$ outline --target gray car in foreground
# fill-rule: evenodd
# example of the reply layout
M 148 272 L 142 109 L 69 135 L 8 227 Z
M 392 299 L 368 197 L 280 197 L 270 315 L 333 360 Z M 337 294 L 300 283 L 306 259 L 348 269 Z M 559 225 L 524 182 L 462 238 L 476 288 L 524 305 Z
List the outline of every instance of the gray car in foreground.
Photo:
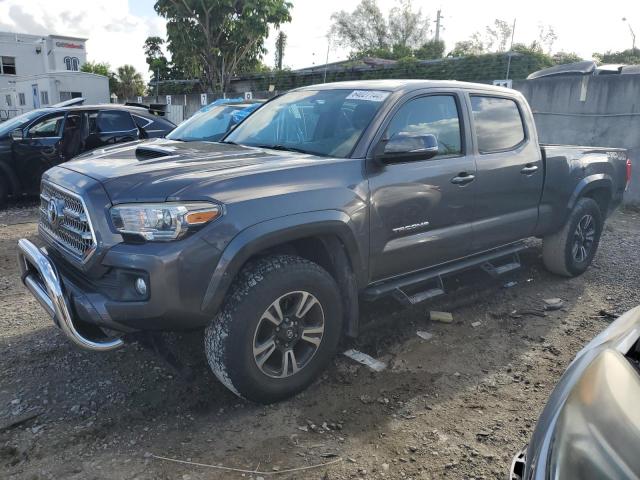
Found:
M 510 480 L 581 479 L 640 479 L 640 456 L 638 452 L 640 438 L 640 307 L 636 307 L 619 318 L 580 351 L 559 381 L 541 415 L 528 447 L 515 457 L 512 466 Z
M 164 139 L 106 147 L 46 171 L 42 182 L 40 233 L 45 249 L 23 238 L 19 246 L 23 282 L 74 344 L 93 351 L 111 350 L 146 331 L 205 329 L 205 350 L 211 368 L 220 381 L 239 396 L 262 402 L 276 401 L 305 389 L 330 361 L 343 335 L 358 335 L 360 302 L 391 296 L 410 306 L 445 293 L 444 276 L 478 266 L 495 277 L 517 268 L 523 238 L 542 236 L 544 264 L 553 272 L 569 277 L 583 273 L 594 258 L 606 216 L 619 205 L 630 177 L 630 164 L 624 149 L 539 145 L 531 109 L 518 91 L 485 85 L 435 81 L 386 80 L 326 84 L 295 89 L 264 104 L 218 143 Z

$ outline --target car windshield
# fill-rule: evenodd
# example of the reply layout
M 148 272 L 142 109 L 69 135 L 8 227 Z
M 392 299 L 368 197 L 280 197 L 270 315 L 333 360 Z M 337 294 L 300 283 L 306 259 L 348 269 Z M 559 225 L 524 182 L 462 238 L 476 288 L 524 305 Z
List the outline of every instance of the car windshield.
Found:
M 36 118 L 42 114 L 42 110 L 35 110 L 28 112 L 0 123 L 0 137 L 4 136 L 8 134 L 13 130 L 21 127 L 25 124 Z
M 213 107 L 209 110 L 197 113 L 182 123 L 167 136 L 167 139 L 185 141 L 219 141 L 235 123 L 233 116 L 234 112 L 242 110 L 248 107 L 248 105 L 222 105 Z
M 343 157 L 349 156 L 359 138 L 371 122 L 389 93 L 385 91 L 341 89 L 333 90 L 309 90 L 290 92 L 267 103 L 241 124 L 224 139 L 227 142 L 250 146 L 288 150 L 324 156 Z

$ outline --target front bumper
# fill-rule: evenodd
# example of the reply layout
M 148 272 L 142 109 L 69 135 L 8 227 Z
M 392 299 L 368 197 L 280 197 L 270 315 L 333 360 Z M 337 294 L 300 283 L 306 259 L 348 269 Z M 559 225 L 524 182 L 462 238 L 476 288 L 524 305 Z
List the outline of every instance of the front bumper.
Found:
M 87 335 L 82 333 L 75 320 L 63 290 L 63 285 L 55 265 L 49 259 L 45 252 L 28 240 L 20 239 L 18 245 L 18 258 L 21 271 L 21 278 L 23 283 L 39 302 L 52 318 L 54 322 L 73 343 L 84 349 L 94 351 L 109 351 L 120 347 L 124 342 L 119 338 L 91 338 Z

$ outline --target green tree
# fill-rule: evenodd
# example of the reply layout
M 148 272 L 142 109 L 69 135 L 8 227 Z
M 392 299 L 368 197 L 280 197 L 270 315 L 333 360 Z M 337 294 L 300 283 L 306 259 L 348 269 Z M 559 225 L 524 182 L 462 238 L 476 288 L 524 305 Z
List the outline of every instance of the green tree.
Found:
M 265 54 L 264 41 L 271 27 L 276 27 L 291 20 L 290 11 L 292 4 L 284 0 L 157 0 L 154 7 L 157 13 L 167 19 L 167 30 L 168 48 L 176 65 L 191 73 L 202 76 L 211 90 L 219 88 L 226 90 L 232 76 L 243 68 L 243 64 L 257 60 Z
M 430 21 L 428 17 L 423 16 L 421 9 L 414 10 L 411 0 L 400 0 L 399 5 L 391 9 L 388 20 L 389 38 L 391 45 L 403 48 L 415 49 L 426 41 Z
M 117 68 L 117 74 L 118 84 L 116 94 L 122 99 L 130 98 L 144 93 L 145 89 L 144 81 L 141 74 L 131 65 L 124 65 Z
M 92 62 L 88 61 L 82 65 L 81 70 L 83 72 L 91 73 L 108 77 L 109 81 L 109 90 L 111 94 L 116 91 L 118 87 L 118 80 L 114 72 L 112 72 L 109 63 L 103 62 Z
M 482 43 L 477 37 L 473 38 L 463 41 L 457 42 L 454 46 L 453 50 L 447 55 L 450 57 L 455 57 L 476 56 L 485 53 L 484 45 Z
M 579 55 L 573 52 L 556 52 L 552 57 L 554 64 L 558 65 L 562 64 L 566 64 L 584 61 Z
M 602 53 L 593 53 L 593 57 L 597 60 L 598 63 L 605 64 L 610 63 L 633 64 L 640 64 L 640 51 L 639 47 L 634 49 L 628 49 L 621 51 L 616 52 L 610 51 Z
M 414 10 L 411 0 L 399 0 L 399 4 L 391 10 L 386 20 L 375 0 L 362 0 L 353 12 L 340 11 L 333 14 L 331 18 L 333 23 L 330 32 L 335 39 L 337 44 L 352 49 L 351 58 L 361 58 L 367 56 L 391 59 L 398 59 L 413 55 L 413 50 L 426 41 L 429 24 L 429 19 L 423 15 L 420 9 Z
M 380 9 L 377 4 L 376 0 L 362 0 L 353 12 L 350 13 L 343 10 L 332 14 L 331 18 L 333 23 L 331 29 L 331 34 L 336 40 L 337 44 L 351 49 L 357 52 L 361 52 L 372 51 L 378 49 L 389 49 L 390 47 L 387 23 Z
M 493 25 L 489 25 L 484 28 L 486 32 L 484 50 L 495 52 L 503 52 L 507 49 L 507 45 L 512 35 L 513 30 L 511 25 L 506 21 L 499 19 L 495 19 Z
M 283 62 L 284 54 L 285 49 L 287 40 L 287 36 L 283 31 L 279 31 L 276 39 L 275 46 L 275 66 L 277 70 L 282 70 L 283 66 Z
M 429 40 L 417 49 L 414 52 L 414 56 L 418 59 L 425 60 L 442 58 L 444 56 L 445 46 L 444 42 L 441 40 Z

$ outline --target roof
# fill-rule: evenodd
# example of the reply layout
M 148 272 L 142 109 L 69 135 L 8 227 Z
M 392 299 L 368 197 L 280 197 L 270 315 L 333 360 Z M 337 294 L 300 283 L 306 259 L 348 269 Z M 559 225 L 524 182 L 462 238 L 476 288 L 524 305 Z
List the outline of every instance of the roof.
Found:
M 389 79 L 385 80 L 363 80 L 338 82 L 319 84 L 302 87 L 296 90 L 300 91 L 309 90 L 321 90 L 344 89 L 380 90 L 393 92 L 402 91 L 406 92 L 415 90 L 431 88 L 453 88 L 457 89 L 470 88 L 496 91 L 505 93 L 514 94 L 515 90 L 486 84 L 474 83 L 451 80 L 430 80 L 408 79 Z

